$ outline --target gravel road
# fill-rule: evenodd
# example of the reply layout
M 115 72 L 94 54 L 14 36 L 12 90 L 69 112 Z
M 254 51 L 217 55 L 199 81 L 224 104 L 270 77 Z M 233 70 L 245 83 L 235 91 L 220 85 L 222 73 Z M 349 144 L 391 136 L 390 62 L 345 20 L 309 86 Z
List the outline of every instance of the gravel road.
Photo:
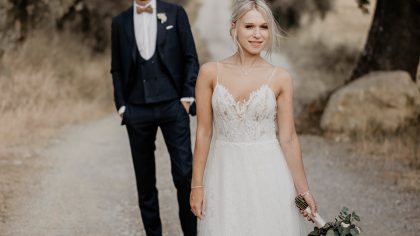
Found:
M 46 150 L 41 153 L 43 164 L 47 166 L 40 177 L 36 187 L 30 195 L 26 196 L 25 200 L 9 219 L 10 221 L 5 229 L 1 229 L 0 235 L 21 236 L 95 235 L 108 236 L 125 235 L 143 235 L 141 220 L 137 204 L 137 196 L 133 169 L 129 149 L 128 139 L 124 128 L 119 125 L 119 119 L 115 114 L 106 118 L 86 124 L 70 127 L 62 131 L 62 135 Z M 158 168 L 157 173 L 160 192 L 161 212 L 166 235 L 180 235 L 180 229 L 177 217 L 177 205 L 170 173 L 169 159 L 161 134 L 158 138 Z
M 119 126 L 119 119 L 115 114 L 103 119 L 85 124 L 66 128 L 50 147 L 40 153 L 44 171 L 28 195 L 23 197 L 24 201 L 10 214 L 9 220 L 1 230 L 0 236 L 46 236 L 89 235 L 114 236 L 119 235 L 123 236 L 144 235 L 137 206 L 133 169 L 129 152 L 127 135 L 123 127 Z M 419 228 L 419 198 L 416 193 L 404 192 L 385 178 L 378 165 L 371 161 L 362 161 L 362 157 L 355 155 L 349 145 L 333 143 L 320 137 L 304 135 L 300 137 L 302 146 L 305 165 L 311 188 L 318 201 L 321 215 L 331 220 L 343 205 L 357 211 L 362 218 L 365 235 L 389 236 L 394 235 L 417 235 Z M 165 235 L 181 235 L 177 214 L 177 207 L 174 189 L 170 174 L 169 158 L 161 134 L 157 140 L 157 166 L 158 186 L 160 192 L 161 212 Z M 195 119 L 192 119 L 192 128 L 195 128 Z

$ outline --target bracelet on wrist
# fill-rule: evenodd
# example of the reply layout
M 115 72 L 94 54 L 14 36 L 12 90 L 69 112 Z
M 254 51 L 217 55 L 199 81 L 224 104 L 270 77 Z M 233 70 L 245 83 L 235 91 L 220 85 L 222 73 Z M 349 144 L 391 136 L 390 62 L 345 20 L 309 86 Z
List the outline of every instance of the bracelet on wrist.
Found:
M 191 189 L 203 188 L 205 186 L 200 185 L 198 186 L 192 186 Z
M 299 195 L 303 197 L 307 195 L 310 195 L 310 193 L 311 192 L 307 191 L 303 193 L 299 193 Z

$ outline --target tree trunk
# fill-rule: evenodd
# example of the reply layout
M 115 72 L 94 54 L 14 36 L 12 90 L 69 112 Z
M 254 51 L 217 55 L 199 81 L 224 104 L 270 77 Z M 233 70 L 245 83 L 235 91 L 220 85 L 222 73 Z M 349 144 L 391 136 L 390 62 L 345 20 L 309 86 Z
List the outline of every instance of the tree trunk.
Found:
M 354 80 L 371 71 L 382 70 L 402 70 L 407 71 L 415 81 L 417 68 L 419 63 L 420 47 L 420 0 L 377 0 L 377 3 L 374 18 L 370 30 L 365 48 L 353 72 L 351 77 L 347 82 Z

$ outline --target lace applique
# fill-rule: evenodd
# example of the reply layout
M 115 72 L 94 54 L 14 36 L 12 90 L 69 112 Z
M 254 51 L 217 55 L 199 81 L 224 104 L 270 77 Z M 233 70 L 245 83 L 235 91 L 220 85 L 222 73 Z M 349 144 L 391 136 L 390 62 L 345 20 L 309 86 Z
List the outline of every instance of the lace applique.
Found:
M 233 96 L 226 87 L 218 83 L 217 83 L 214 89 L 212 100 L 214 119 L 215 138 L 218 140 L 222 140 L 232 142 L 244 142 L 268 140 L 276 138 L 276 113 L 277 105 L 275 95 L 271 88 L 267 84 L 263 85 L 255 91 L 251 92 L 247 100 L 236 101 Z

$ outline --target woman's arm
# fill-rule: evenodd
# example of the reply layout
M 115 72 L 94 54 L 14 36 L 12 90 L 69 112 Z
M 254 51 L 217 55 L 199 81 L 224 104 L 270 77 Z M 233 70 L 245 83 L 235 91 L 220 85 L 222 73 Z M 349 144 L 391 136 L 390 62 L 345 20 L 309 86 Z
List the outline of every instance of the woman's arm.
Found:
M 279 130 L 279 141 L 287 163 L 292 175 L 296 189 L 299 194 L 308 193 L 309 189 L 307 179 L 305 174 L 300 145 L 298 137 L 295 128 L 293 112 L 293 82 L 291 77 L 287 71 L 283 70 L 277 70 L 279 71 L 276 75 L 275 83 L 277 88 L 279 88 L 279 94 L 277 98 L 277 119 Z M 305 194 L 305 198 L 315 215 L 316 209 L 316 205 L 314 200 L 310 194 Z
M 194 214 L 201 219 L 202 215 L 202 206 L 204 198 L 203 189 L 203 179 L 205 167 L 206 164 L 212 137 L 212 126 L 213 120 L 211 99 L 212 101 L 213 86 L 216 76 L 216 64 L 212 62 L 203 65 L 200 69 L 196 85 L 196 96 L 197 118 L 197 122 L 196 137 L 193 162 L 192 185 L 190 200 L 191 207 Z

